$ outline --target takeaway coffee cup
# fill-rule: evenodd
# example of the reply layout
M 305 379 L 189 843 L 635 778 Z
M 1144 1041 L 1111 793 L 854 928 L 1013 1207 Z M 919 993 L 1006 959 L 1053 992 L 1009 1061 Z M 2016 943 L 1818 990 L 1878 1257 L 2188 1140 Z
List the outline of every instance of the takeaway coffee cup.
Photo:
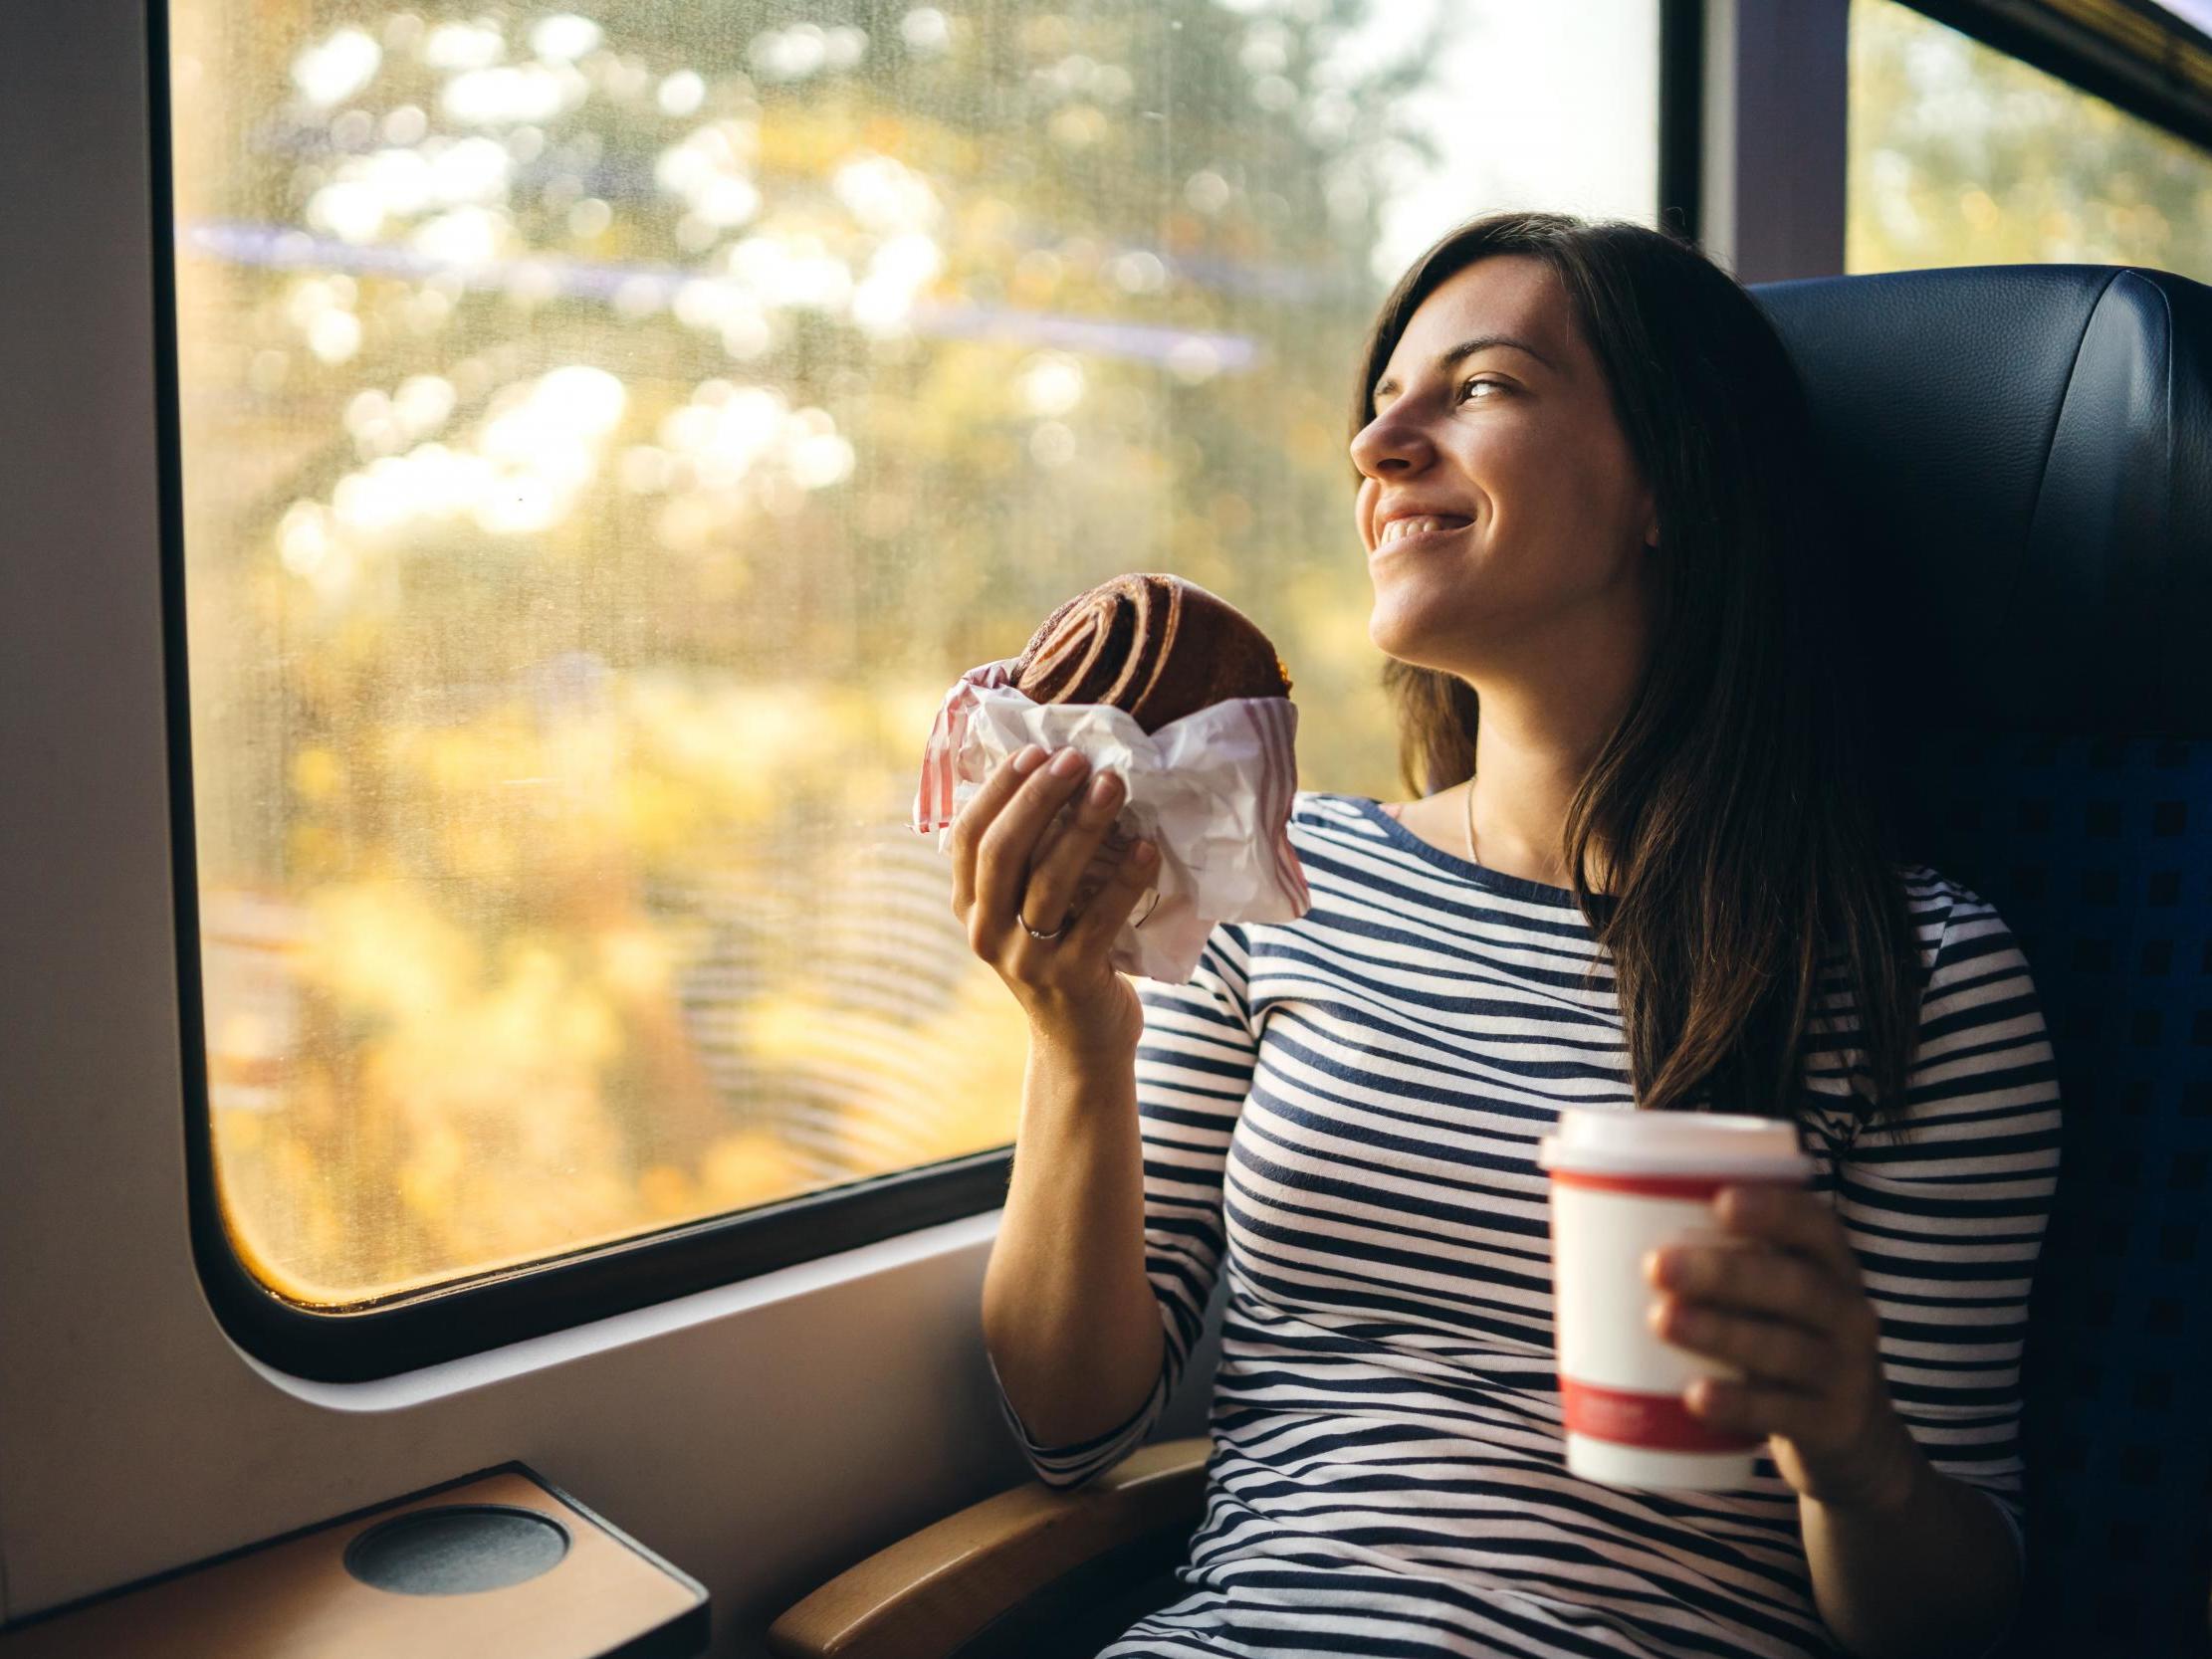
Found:
M 1654 1248 L 1683 1241 L 1720 1242 L 1710 1204 L 1721 1189 L 1734 1184 L 1805 1184 L 1813 1170 L 1791 1123 L 1743 1116 L 1568 1109 L 1540 1144 L 1538 1163 L 1550 1171 L 1556 1341 L 1569 1471 L 1594 1481 L 1635 1488 L 1721 1489 L 1746 1484 L 1762 1438 L 1720 1432 L 1688 1412 L 1681 1396 L 1696 1376 L 1738 1377 L 1736 1368 L 1669 1345 L 1651 1329 L 1649 1310 L 1661 1294 L 1643 1276 L 1642 1259 Z

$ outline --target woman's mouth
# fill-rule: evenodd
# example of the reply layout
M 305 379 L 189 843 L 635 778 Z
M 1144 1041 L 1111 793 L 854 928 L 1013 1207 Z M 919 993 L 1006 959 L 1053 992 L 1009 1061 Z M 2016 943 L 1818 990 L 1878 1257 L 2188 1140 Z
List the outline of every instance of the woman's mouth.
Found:
M 1413 547 L 1437 541 L 1471 526 L 1471 518 L 1455 515 L 1424 515 L 1394 518 L 1385 525 L 1371 557 L 1401 547 Z

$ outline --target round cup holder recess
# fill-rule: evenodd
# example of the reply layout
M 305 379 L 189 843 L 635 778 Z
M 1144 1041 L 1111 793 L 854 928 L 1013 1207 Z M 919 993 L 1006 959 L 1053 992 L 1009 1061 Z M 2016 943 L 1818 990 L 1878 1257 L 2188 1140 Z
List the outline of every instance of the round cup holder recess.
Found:
M 569 1549 L 569 1534 L 556 1520 L 533 1510 L 505 1505 L 457 1505 L 420 1509 L 373 1525 L 353 1539 L 344 1551 L 343 1565 L 354 1578 L 375 1588 L 411 1595 L 466 1594 L 511 1586 L 536 1578 L 558 1564 Z

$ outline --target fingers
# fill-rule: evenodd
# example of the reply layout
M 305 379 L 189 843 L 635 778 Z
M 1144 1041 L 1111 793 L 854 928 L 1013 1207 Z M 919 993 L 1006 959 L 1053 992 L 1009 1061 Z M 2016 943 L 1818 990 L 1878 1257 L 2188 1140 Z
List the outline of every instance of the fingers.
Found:
M 1713 1245 L 1686 1240 L 1647 1254 L 1644 1266 L 1649 1282 L 1668 1293 L 1650 1310 L 1653 1327 L 1665 1341 L 1683 1348 L 1738 1365 L 1754 1380 L 1825 1395 L 1844 1372 L 1854 1374 L 1878 1352 L 1880 1318 L 1866 1294 L 1857 1262 L 1835 1214 L 1810 1191 L 1773 1187 L 1736 1187 L 1724 1191 L 1714 1207 L 1726 1231 Z
M 1039 852 L 1032 852 L 1028 878 L 1020 898 L 1026 924 L 1045 932 L 1053 931 L 1072 908 L 1090 896 L 1079 894 L 1079 887 L 1126 796 L 1124 781 L 1110 773 L 1100 773 L 1084 789 L 1072 820 Z
M 1825 1265 L 1782 1251 L 1737 1245 L 1703 1246 L 1679 1243 L 1648 1254 L 1645 1274 L 1652 1285 L 1685 1298 L 1826 1331 L 1836 1322 L 1843 1298 Z
M 1715 1201 L 1714 1209 L 1723 1227 L 1730 1233 L 1765 1240 L 1786 1250 L 1797 1251 L 1822 1263 L 1839 1278 L 1856 1286 L 1860 1281 L 1860 1269 L 1842 1225 L 1831 1207 L 1808 1189 L 1756 1184 L 1725 1188 Z
M 1158 852 L 1149 842 L 1122 847 L 1113 824 L 1126 799 L 1126 783 L 1107 773 L 1085 786 L 1089 762 L 1071 747 L 1048 756 L 1033 744 L 999 764 L 963 809 L 947 840 L 954 865 L 953 911 L 966 924 L 975 949 L 1005 972 L 1027 981 L 1050 959 L 1070 968 L 1085 946 L 1103 955 L 1100 934 L 1110 939 L 1133 915 L 1158 873 Z M 1048 942 L 1024 937 L 1021 924 L 1059 934 Z M 1072 797 L 1077 807 L 1054 834 Z
M 1075 749 L 1063 749 L 1052 755 L 1033 742 L 1002 761 L 962 811 L 951 832 L 947 847 L 954 860 L 954 910 L 965 921 L 990 926 L 1006 922 L 1011 904 L 1005 890 L 1025 879 L 1028 862 L 1039 833 L 1080 779 L 1087 764 Z M 1010 870 L 1003 862 L 1011 855 Z
M 1665 1297 L 1654 1306 L 1650 1317 L 1653 1329 L 1662 1340 L 1690 1351 L 1732 1363 L 1754 1380 L 1812 1392 L 1819 1391 L 1836 1366 L 1835 1349 L 1825 1337 L 1795 1325 L 1768 1319 L 1744 1317 L 1725 1310 Z
M 1033 742 L 1001 762 L 961 812 L 948 835 L 947 850 L 953 861 L 954 913 L 965 922 L 974 903 L 978 843 L 1030 773 L 1045 759 L 1044 749 Z
M 1684 1390 L 1684 1403 L 1696 1417 L 1717 1427 L 1772 1437 L 1778 1467 L 1796 1491 L 1828 1504 L 1891 1503 L 1916 1480 L 1917 1448 L 1889 1400 L 1880 1348 L 1881 1322 L 1840 1218 L 1809 1190 L 1768 1185 L 1728 1187 L 1713 1205 L 1731 1246 L 1717 1250 L 1680 1245 L 1652 1253 L 1646 1273 L 1671 1291 L 1651 1312 L 1652 1327 L 1667 1342 L 1736 1372 L 1729 1378 L 1699 1377 Z
M 1825 1424 L 1821 1401 L 1797 1389 L 1702 1377 L 1688 1386 L 1684 1403 L 1703 1421 L 1717 1428 L 1755 1434 L 1780 1434 L 1797 1441 L 1817 1441 Z
M 1159 871 L 1158 849 L 1149 841 L 1139 841 L 1130 848 L 1103 887 L 1088 902 L 1062 941 L 1076 951 L 1102 948 L 1131 918 Z
M 1076 750 L 1064 747 L 1029 775 L 979 837 L 974 881 L 975 907 L 969 918 L 971 938 L 983 942 L 983 935 L 1000 933 L 1014 925 L 1040 840 L 1046 828 L 1078 786 L 1088 769 L 1088 761 Z M 1055 919 L 1031 915 L 1029 922 L 1047 932 L 1054 931 Z

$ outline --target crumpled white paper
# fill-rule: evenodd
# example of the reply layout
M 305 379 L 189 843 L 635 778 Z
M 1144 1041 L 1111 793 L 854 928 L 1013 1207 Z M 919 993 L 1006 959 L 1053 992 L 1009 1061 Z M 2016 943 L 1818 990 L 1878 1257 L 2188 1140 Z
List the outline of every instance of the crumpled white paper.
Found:
M 1294 748 L 1297 711 L 1287 698 L 1224 700 L 1147 734 L 1130 715 L 1104 704 L 1037 704 L 1011 684 L 1016 658 L 970 669 L 948 693 L 927 740 L 913 823 L 919 833 L 937 832 L 940 851 L 948 849 L 951 825 L 1002 759 L 1029 744 L 1077 748 L 1097 771 L 1118 772 L 1128 789 L 1125 802 L 1079 888 L 1086 894 L 1110 874 L 1122 851 L 1139 838 L 1151 839 L 1161 852 L 1156 881 L 1113 941 L 1108 960 L 1118 970 L 1175 984 L 1189 981 L 1216 922 L 1292 922 L 1310 909 L 1310 893 L 1286 832 L 1296 783 Z M 1072 800 L 1055 822 L 1063 824 L 1076 808 Z

